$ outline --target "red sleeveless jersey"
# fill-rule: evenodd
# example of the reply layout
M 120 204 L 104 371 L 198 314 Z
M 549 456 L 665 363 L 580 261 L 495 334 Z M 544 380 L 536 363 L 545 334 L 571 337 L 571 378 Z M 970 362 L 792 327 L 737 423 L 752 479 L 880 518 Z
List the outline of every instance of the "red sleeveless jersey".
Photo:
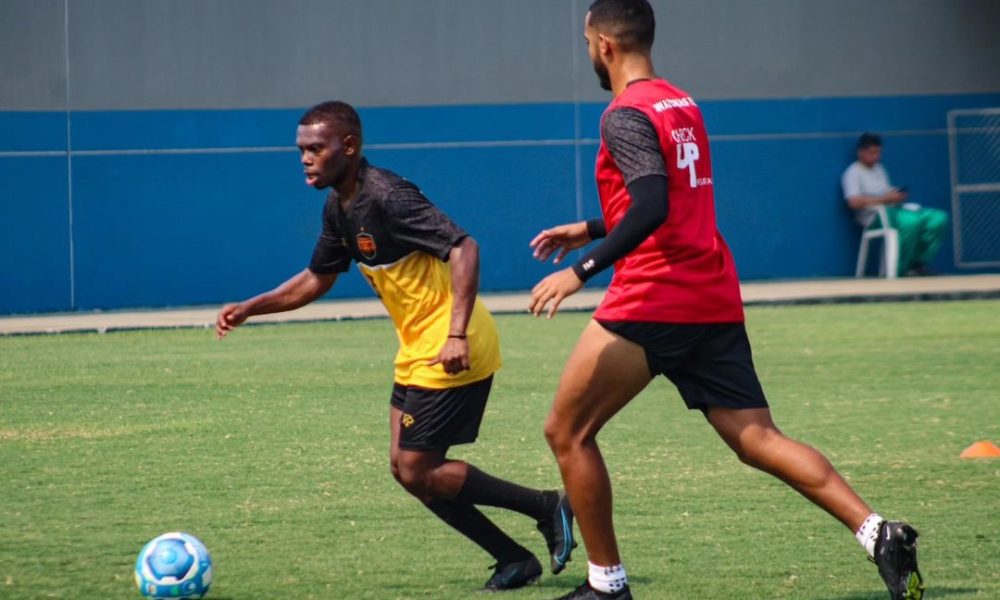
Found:
M 737 272 L 732 256 L 716 225 L 713 179 L 708 137 L 700 110 L 689 94 L 662 80 L 634 82 L 608 106 L 605 113 L 621 108 L 634 108 L 645 114 L 656 129 L 668 177 L 668 219 L 636 248 L 617 262 L 610 286 L 594 317 L 603 320 L 697 323 L 743 322 L 744 316 Z M 605 225 L 609 232 L 619 223 L 632 202 L 620 171 L 604 142 L 603 133 L 596 164 L 596 179 Z

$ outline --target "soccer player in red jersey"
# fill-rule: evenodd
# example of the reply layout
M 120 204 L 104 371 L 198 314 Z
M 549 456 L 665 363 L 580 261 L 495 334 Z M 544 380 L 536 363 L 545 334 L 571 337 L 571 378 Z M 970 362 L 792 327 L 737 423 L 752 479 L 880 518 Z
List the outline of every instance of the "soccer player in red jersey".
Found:
M 591 5 L 584 24 L 588 50 L 602 87 L 614 96 L 603 116 L 595 176 L 604 218 L 546 229 L 530 241 L 537 259 L 546 260 L 555 252 L 555 262 L 599 237 L 604 240 L 572 266 L 548 276 L 532 289 L 530 311 L 552 317 L 563 299 L 579 290 L 588 278 L 614 264 L 614 276 L 604 298 L 567 361 L 545 429 L 585 543 L 590 567 L 585 583 L 562 599 L 632 599 L 613 528 L 611 483 L 596 440 L 600 429 L 659 373 L 671 379 L 689 408 L 699 410 L 742 461 L 779 478 L 851 529 L 876 564 L 894 599 L 920 599 L 923 585 L 916 563 L 916 533 L 907 523 L 885 521 L 860 498 L 819 451 L 785 436 L 775 425 L 752 362 L 737 274 L 732 256 L 716 226 L 710 146 L 699 106 L 689 95 L 655 74 L 650 55 L 656 23 L 648 0 L 597 0 Z

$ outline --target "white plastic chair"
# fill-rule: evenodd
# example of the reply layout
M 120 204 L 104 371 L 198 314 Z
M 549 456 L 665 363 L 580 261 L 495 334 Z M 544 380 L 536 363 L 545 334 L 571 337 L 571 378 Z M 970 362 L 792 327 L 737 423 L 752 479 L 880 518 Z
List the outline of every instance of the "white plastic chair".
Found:
M 878 227 L 869 227 L 862 231 L 855 275 L 857 279 L 864 276 L 868 255 L 869 244 L 873 239 L 882 238 L 883 243 L 882 260 L 880 266 L 879 275 L 884 276 L 888 279 L 895 279 L 898 275 L 898 262 L 899 250 L 898 231 L 890 226 L 886 209 L 884 205 L 877 205 L 875 209 L 877 213 Z

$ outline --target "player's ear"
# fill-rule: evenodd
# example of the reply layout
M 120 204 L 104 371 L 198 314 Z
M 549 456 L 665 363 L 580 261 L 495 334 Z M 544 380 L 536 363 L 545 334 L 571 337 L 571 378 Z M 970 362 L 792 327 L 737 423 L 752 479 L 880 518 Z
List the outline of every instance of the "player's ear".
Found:
M 359 136 L 352 134 L 347 134 L 342 140 L 344 147 L 344 151 L 347 156 L 352 156 L 360 151 L 360 140 Z
M 606 56 L 612 52 L 612 48 L 614 43 L 613 39 L 603 34 L 598 34 L 598 49 L 599 55 Z

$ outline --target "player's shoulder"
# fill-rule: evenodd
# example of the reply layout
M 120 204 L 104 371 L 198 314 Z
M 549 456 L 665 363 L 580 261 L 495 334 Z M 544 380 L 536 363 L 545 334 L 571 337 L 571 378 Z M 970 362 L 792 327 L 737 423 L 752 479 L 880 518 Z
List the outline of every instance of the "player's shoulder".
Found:
M 388 195 L 398 184 L 403 178 L 399 175 L 391 170 L 373 165 L 366 160 L 362 164 L 360 171 L 359 176 L 363 181 L 364 191 L 365 194 L 375 199 L 382 199 Z
M 623 93 L 612 102 L 611 107 L 620 106 L 634 106 L 661 112 L 676 108 L 697 107 L 697 101 L 685 90 L 676 86 L 667 80 L 662 78 L 653 79 L 640 81 L 628 86 Z
M 602 139 L 612 146 L 617 146 L 620 142 L 635 143 L 641 140 L 654 140 L 658 138 L 656 126 L 647 114 L 633 107 L 620 107 L 605 113 L 600 125 Z
M 363 194 L 375 203 L 382 204 L 390 200 L 401 190 L 416 188 L 404 177 L 389 169 L 375 166 L 365 161 L 360 176 L 363 180 Z
M 631 85 L 609 105 L 602 116 L 602 124 L 639 124 L 652 119 L 668 121 L 700 119 L 700 110 L 695 99 L 686 92 L 663 79 L 644 80 Z
M 365 195 L 382 208 L 384 212 L 395 213 L 406 210 L 406 206 L 421 202 L 427 202 L 419 187 L 407 178 L 388 169 L 367 165 L 365 173 Z
M 628 128 L 637 125 L 651 124 L 651 120 L 643 111 L 636 107 L 632 106 L 619 106 L 611 108 L 602 115 L 601 123 L 602 127 L 607 129 L 620 128 Z

